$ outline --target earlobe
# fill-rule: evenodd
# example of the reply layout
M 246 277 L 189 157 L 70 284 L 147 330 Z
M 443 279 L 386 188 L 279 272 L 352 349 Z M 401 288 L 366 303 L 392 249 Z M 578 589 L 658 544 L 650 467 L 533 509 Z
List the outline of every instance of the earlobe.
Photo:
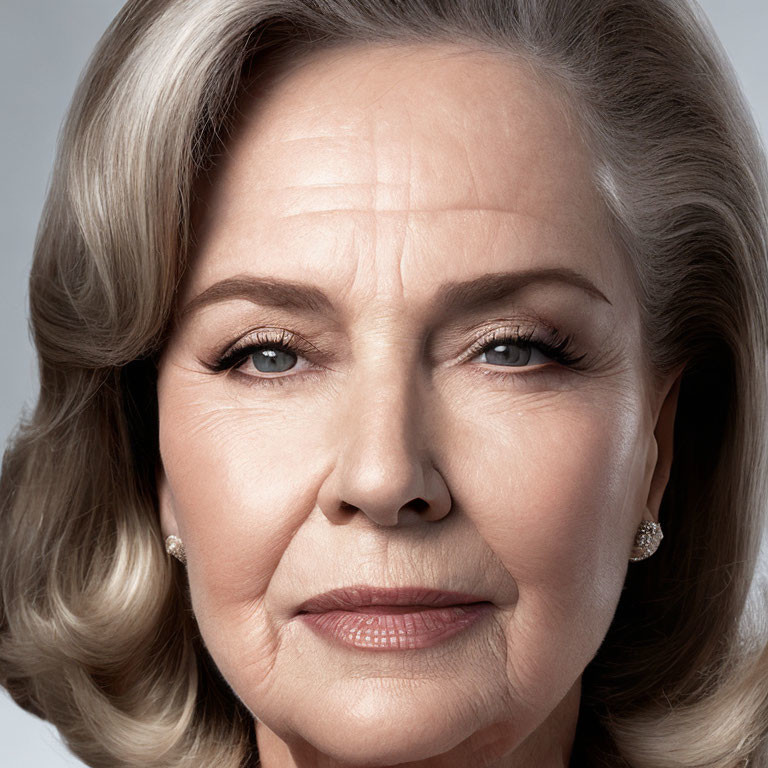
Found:
M 657 521 L 660 506 L 670 475 L 674 449 L 674 426 L 677 409 L 678 399 L 682 376 L 686 364 L 684 363 L 669 375 L 662 392 L 666 392 L 658 414 L 654 431 L 654 436 L 657 449 L 657 457 L 650 484 L 646 508 L 650 520 Z

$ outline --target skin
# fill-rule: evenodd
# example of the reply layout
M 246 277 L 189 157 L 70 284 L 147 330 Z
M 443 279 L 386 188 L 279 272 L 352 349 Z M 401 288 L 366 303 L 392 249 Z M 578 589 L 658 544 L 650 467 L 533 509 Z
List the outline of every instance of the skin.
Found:
M 356 766 L 566 766 L 573 746 L 583 671 L 605 636 L 621 593 L 635 532 L 642 519 L 656 520 L 669 469 L 680 371 L 653 387 L 641 355 L 638 309 L 624 259 L 609 237 L 606 214 L 590 182 L 590 157 L 563 100 L 517 60 L 450 44 L 348 47 L 313 53 L 243 98 L 240 121 L 194 212 L 197 248 L 179 295 L 180 308 L 221 279 L 247 275 L 309 282 L 326 292 L 337 310 L 325 316 L 229 297 L 181 315 L 159 364 L 160 467 L 158 473 L 161 527 L 184 541 L 193 608 L 207 647 L 234 692 L 256 717 L 259 750 L 264 768 Z M 357 584 L 426 586 L 481 595 L 495 605 L 490 618 L 433 647 L 415 651 L 373 652 L 341 647 L 316 635 L 293 615 L 302 601 L 329 588 Z M 429 304 L 441 282 L 541 267 L 567 267 L 589 278 L 607 301 L 565 282 L 535 281 L 485 305 L 461 311 L 437 309 Z M 519 328 L 546 339 L 539 318 L 572 337 L 576 353 L 587 355 L 580 370 L 506 341 L 523 356 L 516 362 L 488 355 L 498 340 L 467 356 L 478 335 Z M 236 341 L 264 328 L 288 331 L 312 347 L 280 356 L 274 373 L 262 372 L 247 355 L 231 371 L 213 372 L 206 366 Z M 284 386 L 259 385 L 258 378 L 282 378 Z

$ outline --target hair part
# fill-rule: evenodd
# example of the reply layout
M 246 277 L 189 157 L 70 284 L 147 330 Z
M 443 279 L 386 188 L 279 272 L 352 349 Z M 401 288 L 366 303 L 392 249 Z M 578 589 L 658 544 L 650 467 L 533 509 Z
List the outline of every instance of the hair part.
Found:
M 598 653 L 585 670 L 576 754 L 580 765 L 670 768 L 768 766 L 768 652 L 763 631 L 743 632 L 746 600 L 756 567 L 768 493 L 768 189 L 764 150 L 730 64 L 705 17 L 693 3 L 677 0 L 130 0 L 110 25 L 84 69 L 65 122 L 35 246 L 30 282 L 31 323 L 39 360 L 40 394 L 34 411 L 23 418 L 4 455 L 0 485 L 0 680 L 20 706 L 54 723 L 73 752 L 91 766 L 215 766 L 245 768 L 258 760 L 253 716 L 227 685 L 206 650 L 193 616 L 185 574 L 163 551 L 155 486 L 158 451 L 154 360 L 162 349 L 194 240 L 190 227 L 195 190 L 224 147 L 237 115 L 237 98 L 264 74 L 294 65 L 302 53 L 353 43 L 384 45 L 460 42 L 521 61 L 566 96 L 594 160 L 594 182 L 606 206 L 618 252 L 627 262 L 638 296 L 648 368 L 656 380 L 685 363 L 675 423 L 675 457 L 660 511 L 665 544 L 650 561 L 630 568 L 613 623 Z

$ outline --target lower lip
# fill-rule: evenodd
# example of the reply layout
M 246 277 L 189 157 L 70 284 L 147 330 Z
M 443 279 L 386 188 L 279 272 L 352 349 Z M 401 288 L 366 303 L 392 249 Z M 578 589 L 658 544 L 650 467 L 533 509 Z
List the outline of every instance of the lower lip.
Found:
M 313 630 L 342 644 L 360 649 L 382 651 L 416 650 L 437 645 L 472 625 L 492 610 L 493 604 L 486 602 L 436 608 L 410 608 L 377 605 L 363 607 L 358 610 L 335 610 L 318 613 L 304 613 L 299 615 Z

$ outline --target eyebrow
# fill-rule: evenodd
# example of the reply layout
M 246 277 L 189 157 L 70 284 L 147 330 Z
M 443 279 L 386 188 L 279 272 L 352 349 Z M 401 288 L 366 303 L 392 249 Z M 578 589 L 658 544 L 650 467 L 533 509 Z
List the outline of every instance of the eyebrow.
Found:
M 565 283 L 581 289 L 591 296 L 612 305 L 611 301 L 585 275 L 566 267 L 551 267 L 509 272 L 489 273 L 467 281 L 447 281 L 439 285 L 430 304 L 431 310 L 439 312 L 470 311 L 499 300 L 532 283 Z M 273 278 L 246 275 L 223 279 L 215 283 L 190 300 L 180 313 L 182 319 L 209 305 L 226 300 L 243 299 L 260 305 L 283 308 L 303 314 L 334 315 L 337 311 L 331 299 L 317 287 L 306 283 Z

